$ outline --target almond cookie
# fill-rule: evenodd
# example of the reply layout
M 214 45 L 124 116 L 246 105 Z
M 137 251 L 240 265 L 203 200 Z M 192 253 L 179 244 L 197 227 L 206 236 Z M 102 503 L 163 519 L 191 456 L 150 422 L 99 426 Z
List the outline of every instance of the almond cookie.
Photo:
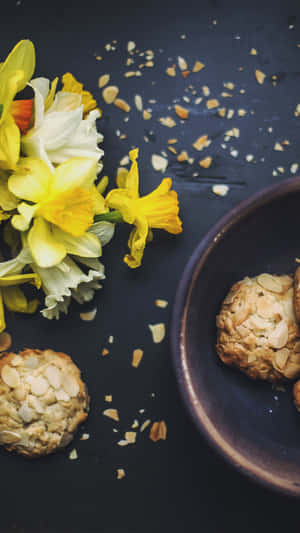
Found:
M 294 403 L 296 407 L 297 410 L 300 411 L 300 380 L 299 380 L 294 384 L 293 389 L 293 395 Z
M 264 273 L 254 278 L 247 277 L 233 286 L 224 301 L 217 319 L 218 336 L 217 341 L 217 351 L 220 358 L 225 364 L 236 367 L 253 379 L 260 379 L 275 383 L 284 380 L 292 380 L 300 376 L 300 332 L 293 307 L 293 277 L 288 275 L 278 276 Z
M 300 268 L 299 266 L 296 270 L 294 277 L 294 308 L 297 320 L 300 324 Z
M 0 361 L 0 443 L 9 451 L 15 451 L 26 456 L 33 457 L 48 454 L 69 444 L 79 424 L 88 417 L 89 399 L 86 387 L 81 379 L 80 371 L 68 355 L 48 350 L 43 351 L 27 349 L 18 354 L 12 353 L 4 354 Z

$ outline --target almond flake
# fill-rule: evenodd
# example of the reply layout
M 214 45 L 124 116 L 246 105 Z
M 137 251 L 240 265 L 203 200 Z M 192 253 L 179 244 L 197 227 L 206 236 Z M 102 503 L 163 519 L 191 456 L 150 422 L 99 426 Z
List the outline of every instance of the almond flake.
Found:
M 144 351 L 140 349 L 135 349 L 133 352 L 132 362 L 132 366 L 136 368 L 138 367 L 142 359 Z
M 188 153 L 185 151 L 181 151 L 179 155 L 177 157 L 177 161 L 179 162 L 183 162 L 188 160 Z
M 276 142 L 273 148 L 276 151 L 284 151 L 284 149 L 280 143 L 278 142 Z
M 160 123 L 165 126 L 171 128 L 175 126 L 176 126 L 176 122 L 170 117 L 169 116 L 165 117 L 160 117 L 159 120 Z
M 293 175 L 294 174 L 298 171 L 299 165 L 298 163 L 293 163 L 290 167 L 290 171 Z
M 155 422 L 152 424 L 149 436 L 152 441 L 156 442 L 160 440 L 166 440 L 167 436 L 167 430 L 166 423 L 163 421 L 158 421 L 160 422 Z
M 127 71 L 124 75 L 124 77 L 129 78 L 136 76 L 136 72 L 134 71 Z
M 263 288 L 269 291 L 279 294 L 283 292 L 283 287 L 281 282 L 280 279 L 276 278 L 273 276 L 267 273 L 263 273 L 258 276 L 257 279 L 258 284 Z
M 127 446 L 129 443 L 127 440 L 123 439 L 117 442 L 119 443 L 116 443 L 120 446 Z
M 127 44 L 127 50 L 128 52 L 132 52 L 136 47 L 136 43 L 133 41 L 129 41 Z
M 133 429 L 137 429 L 139 426 L 139 421 L 136 419 L 135 419 L 131 427 Z
M 255 76 L 257 81 L 259 84 L 263 84 L 266 76 L 262 71 L 258 70 L 255 71 Z
M 78 459 L 78 454 L 76 449 L 74 448 L 69 454 L 69 458 L 70 460 L 74 460 Z
M 186 61 L 183 57 L 179 56 L 178 55 L 177 62 L 178 60 L 178 65 L 181 71 L 189 70 L 188 69 L 188 65 Z
M 84 441 L 89 440 L 90 436 L 90 434 L 88 433 L 83 433 L 81 437 L 80 438 L 81 441 Z
M 172 146 L 169 146 L 168 148 L 170 152 L 171 152 L 176 155 L 177 154 L 177 150 Z
M 138 94 L 137 93 L 134 97 L 135 105 L 138 111 L 142 111 L 143 109 L 143 104 L 142 97 Z
M 241 116 L 245 116 L 247 112 L 245 109 L 239 109 L 238 111 L 238 115 Z
M 31 385 L 31 391 L 33 395 L 39 396 L 43 396 L 47 391 L 49 387 L 48 381 L 41 376 L 38 376 L 33 378 Z
M 126 101 L 122 99 L 116 98 L 113 102 L 114 105 L 126 113 L 130 111 L 130 106 Z
M 218 115 L 221 117 L 225 117 L 226 113 L 226 108 L 222 107 L 224 108 L 220 108 L 218 111 Z
M 219 101 L 216 99 L 209 99 L 211 100 L 207 100 L 206 105 L 207 109 L 213 109 L 219 106 Z
M 250 55 L 257 55 L 258 52 L 257 51 L 255 48 L 251 48 L 250 53 Z
M 197 151 L 201 151 L 206 147 L 208 147 L 211 143 L 210 139 L 209 141 L 207 135 L 202 135 L 204 136 L 200 136 L 193 144 L 193 146 Z
M 111 334 L 108 339 L 108 343 L 111 344 L 113 344 L 114 340 L 114 338 Z
M 166 333 L 165 324 L 163 323 L 159 323 L 155 324 L 149 324 L 148 326 L 152 334 L 152 338 L 154 343 L 158 343 L 162 342 L 164 338 Z
M 148 120 L 152 118 L 152 114 L 147 110 L 143 110 L 143 118 L 144 120 Z
M 232 109 L 228 109 L 227 115 L 227 119 L 231 119 L 234 115 L 234 110 Z
M 109 350 L 107 348 L 103 348 L 101 354 L 103 356 L 105 356 L 109 354 Z
M 142 432 L 150 425 L 151 421 L 152 420 L 148 419 L 141 425 L 140 430 L 140 432 Z
M 284 167 L 280 166 L 278 166 L 277 169 L 282 175 L 284 172 Z
M 198 105 L 202 102 L 203 98 L 202 97 L 198 97 L 196 98 L 194 103 L 197 105 Z
M 205 67 L 205 64 L 201 63 L 200 61 L 196 61 L 193 68 L 193 72 L 196 73 L 194 72 L 199 72 L 201 70 Z
M 294 113 L 294 114 L 296 117 L 299 116 L 300 112 L 300 104 L 297 104 L 296 109 Z
M 94 309 L 88 312 L 80 313 L 80 316 L 81 320 L 86 321 L 93 321 L 96 315 L 97 311 L 97 310 L 95 307 Z
M 130 156 L 126 155 L 121 159 L 120 164 L 120 166 L 125 166 L 129 164 L 130 162 L 129 157 Z
M 212 190 L 216 195 L 224 197 L 225 196 L 228 194 L 229 189 L 228 185 L 222 184 L 215 184 L 217 185 L 213 185 Z
M 237 128 L 232 128 L 232 129 L 225 132 L 225 135 L 231 137 L 239 138 L 240 134 L 240 130 Z
M 289 334 L 288 330 L 288 326 L 285 320 L 281 320 L 277 325 L 269 336 L 269 338 L 268 338 L 270 346 L 274 348 L 279 349 L 283 348 L 287 343 Z
M 178 139 L 174 138 L 172 138 L 168 140 L 168 144 L 176 144 L 178 141 Z
M 211 165 L 212 161 L 212 157 L 208 157 L 210 156 L 207 157 L 203 159 L 199 162 L 199 165 L 204 168 L 209 168 Z
M 12 339 L 10 334 L 7 332 L 5 331 L 0 334 L 0 353 L 9 349 L 12 343 Z
M 134 444 L 136 441 L 136 432 L 132 431 L 127 431 L 129 432 L 125 432 L 125 440 L 130 444 Z
M 17 388 L 20 383 L 20 378 L 19 374 L 15 368 L 13 368 L 7 364 L 5 364 L 2 369 L 1 374 L 2 379 L 6 385 L 7 385 L 12 388 Z
M 184 78 L 188 78 L 186 77 L 190 74 L 190 70 L 185 70 L 181 72 L 181 73 Z
M 157 154 L 152 154 L 151 160 L 153 168 L 157 171 L 165 172 L 168 165 L 168 160 L 164 157 L 161 156 Z
M 233 90 L 235 86 L 235 84 L 231 82 L 225 82 L 224 81 L 223 86 L 226 88 L 230 90 Z
M 115 100 L 119 92 L 119 88 L 116 86 L 108 86 L 104 88 L 102 92 L 102 96 L 104 100 L 107 104 L 112 104 Z
M 112 402 L 112 395 L 105 395 L 105 401 L 109 403 Z
M 103 75 L 99 78 L 98 83 L 99 88 L 103 88 L 108 82 L 109 84 L 110 76 L 109 74 L 105 74 Z
M 210 90 L 208 86 L 203 86 L 202 89 L 204 96 L 208 97 L 210 94 Z
M 168 305 L 168 301 L 166 300 L 160 299 L 156 299 L 155 301 L 155 305 L 160 308 L 166 308 Z
M 174 107 L 177 115 L 180 119 L 187 119 L 189 115 L 189 111 L 185 108 L 179 105 L 175 105 Z
M 221 94 L 222 97 L 225 98 L 230 98 L 228 97 L 232 98 L 233 95 L 227 92 L 223 91 Z
M 168 67 L 166 70 L 166 74 L 171 77 L 175 77 L 176 76 L 176 72 L 175 65 L 171 66 L 173 67 Z
M 102 414 L 107 417 L 115 421 L 119 421 L 119 417 L 118 410 L 116 409 L 110 408 L 105 410 L 104 410 Z
M 253 161 L 254 157 L 254 155 L 252 154 L 247 154 L 245 158 L 247 162 L 249 162 Z
M 122 479 L 126 476 L 125 471 L 123 468 L 119 468 L 118 470 L 117 468 L 117 478 L 118 480 Z

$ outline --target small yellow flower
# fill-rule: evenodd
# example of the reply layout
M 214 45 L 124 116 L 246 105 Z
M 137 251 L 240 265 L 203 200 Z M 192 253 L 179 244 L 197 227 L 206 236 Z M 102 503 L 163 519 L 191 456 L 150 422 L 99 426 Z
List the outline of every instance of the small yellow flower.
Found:
M 31 314 L 35 312 L 39 304 L 37 299 L 29 301 L 28 302 L 22 290 L 17 285 L 23 284 L 28 282 L 34 284 L 38 289 L 40 286 L 40 279 L 38 275 L 34 273 L 27 274 L 20 274 L 8 275 L 0 277 L 0 333 L 6 328 L 4 309 L 4 304 L 9 310 L 18 312 Z
M 101 111 L 97 106 L 97 102 L 89 91 L 83 89 L 83 84 L 76 80 L 76 79 L 72 74 L 68 72 L 62 76 L 62 80 L 63 86 L 62 91 L 67 92 L 79 94 L 81 95 L 81 101 L 84 106 L 83 112 L 85 116 L 94 109 L 98 110 L 101 117 L 102 113 Z
M 22 40 L 15 46 L 6 59 L 0 66 L 0 167 L 4 169 L 14 169 L 18 160 L 20 151 L 20 131 L 14 118 L 13 114 L 16 110 L 12 104 L 16 94 L 22 90 L 31 78 L 35 67 L 35 50 L 32 42 L 28 40 Z
M 128 243 L 131 252 L 125 256 L 124 260 L 127 265 L 132 268 L 138 268 L 141 264 L 144 250 L 147 241 L 151 240 L 152 236 L 151 228 L 163 229 L 173 234 L 178 234 L 182 232 L 182 223 L 178 215 L 179 211 L 179 207 L 177 194 L 174 190 L 170 190 L 172 185 L 172 180 L 168 178 L 163 179 L 160 185 L 151 193 L 143 197 L 139 197 L 139 178 L 137 161 L 138 153 L 138 149 L 134 149 L 129 154 L 132 164 L 130 169 L 127 175 L 118 180 L 118 184 L 119 188 L 111 190 L 106 198 L 106 202 L 107 206 L 120 212 L 124 221 L 135 226 L 130 235 Z

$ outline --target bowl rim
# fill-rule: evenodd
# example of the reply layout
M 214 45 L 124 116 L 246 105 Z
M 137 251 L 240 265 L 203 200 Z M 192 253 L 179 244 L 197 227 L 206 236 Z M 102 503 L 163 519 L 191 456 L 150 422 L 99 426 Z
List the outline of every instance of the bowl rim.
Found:
M 234 207 L 221 218 L 206 234 L 195 248 L 184 269 L 176 291 L 171 318 L 170 337 L 172 360 L 180 392 L 188 412 L 196 426 L 209 443 L 227 463 L 252 480 L 267 488 L 272 489 L 279 493 L 294 497 L 300 498 L 300 484 L 291 484 L 288 480 L 270 472 L 250 461 L 233 447 L 216 428 L 206 413 L 193 389 L 192 381 L 188 364 L 188 358 L 184 341 L 187 312 L 193 287 L 201 269 L 210 253 L 230 229 L 257 209 L 266 205 L 281 197 L 300 191 L 300 175 L 267 187 L 255 193 Z

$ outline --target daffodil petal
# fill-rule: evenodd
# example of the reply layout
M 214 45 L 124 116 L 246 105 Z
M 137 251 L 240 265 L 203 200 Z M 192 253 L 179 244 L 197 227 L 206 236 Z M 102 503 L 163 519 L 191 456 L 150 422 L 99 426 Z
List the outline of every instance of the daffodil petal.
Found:
M 137 203 L 137 208 L 147 219 L 149 227 L 163 229 L 173 234 L 178 234 L 182 232 L 182 223 L 178 215 L 179 209 L 178 197 L 176 191 L 170 190 L 172 185 L 172 180 L 169 178 L 165 178 L 155 190 L 149 194 L 139 199 Z
M 35 67 L 35 51 L 33 43 L 29 40 L 21 40 L 12 50 L 7 57 L 5 61 L 1 64 L 0 69 L 0 85 L 3 79 L 7 79 L 13 75 L 17 71 L 22 71 L 22 76 L 19 80 L 17 90 L 18 93 L 20 91 L 25 87 L 27 83 L 31 78 L 33 74 Z
M 52 175 L 46 163 L 39 159 L 28 157 L 26 158 L 21 158 L 15 173 L 11 175 L 8 181 L 8 188 L 14 195 L 20 198 L 34 202 L 38 202 L 48 195 L 52 180 Z
M 44 268 L 48 268 L 56 265 L 62 261 L 67 253 L 66 248 L 63 243 L 56 238 L 50 224 L 45 221 L 40 217 L 34 219 L 33 225 L 28 234 L 28 244 L 33 258 L 37 265 Z
M 13 275 L 18 274 L 23 270 L 24 266 L 30 263 L 32 259 L 28 246 L 25 246 L 17 256 L 10 260 L 6 261 L 0 262 L 0 278 Z
M 11 115 L 8 114 L 5 120 L 0 127 L 0 168 L 12 170 L 15 169 L 17 162 L 19 158 L 20 150 L 20 131 Z
M 55 96 L 55 94 L 57 86 L 59 79 L 57 76 L 53 81 L 52 79 L 50 91 L 48 93 L 44 103 L 45 105 L 45 111 L 46 111 L 52 106 Z
M 63 243 L 67 253 L 84 257 L 99 257 L 101 254 L 101 244 L 97 236 L 93 234 L 88 232 L 81 236 L 77 237 L 65 232 L 58 227 L 53 225 L 53 235 L 57 241 Z
M 35 273 L 30 273 L 26 274 L 18 274 L 5 276 L 1 278 L 0 279 L 0 287 L 9 287 L 11 286 L 23 284 L 29 282 L 35 284 L 39 289 L 40 285 L 40 281 L 38 275 Z
M 11 220 L 11 223 L 14 229 L 22 232 L 26 231 L 29 227 L 30 223 L 23 215 L 14 215 Z
M 135 222 L 136 226 L 131 232 L 128 243 L 130 250 L 130 254 L 127 254 L 124 258 L 124 262 L 131 268 L 138 268 L 141 264 L 143 255 L 146 244 L 147 237 L 148 233 L 148 226 L 147 221 L 145 217 L 140 217 Z
M 89 232 L 95 234 L 98 238 L 102 246 L 106 245 L 113 238 L 115 230 L 115 224 L 113 224 L 107 221 L 101 221 L 93 224 L 89 230 Z
M 51 112 L 56 111 L 61 111 L 65 112 L 72 111 L 75 109 L 79 108 L 81 105 L 81 97 L 79 94 L 75 94 L 70 92 L 66 92 L 60 91 L 55 95 L 55 98 L 51 107 Z
M 137 160 L 139 151 L 137 147 L 136 149 L 130 151 L 129 153 L 129 157 L 132 163 L 131 162 L 131 167 L 127 175 L 126 182 L 126 188 L 129 196 L 134 199 L 139 197 L 139 176 Z
M 3 299 L 6 307 L 11 311 L 31 314 L 35 312 L 37 308 L 40 304 L 39 300 L 35 299 L 35 300 L 28 301 L 23 292 L 20 288 L 16 286 L 4 288 L 2 290 L 3 295 Z
M 62 163 L 56 168 L 53 177 L 53 189 L 58 192 L 62 192 L 74 188 L 81 187 L 85 189 L 90 189 L 95 181 L 97 174 L 97 163 L 94 159 L 88 158 L 81 158 L 73 157 Z
M 127 190 L 125 189 L 112 189 L 105 198 L 107 206 L 111 208 L 121 212 L 124 221 L 130 224 L 133 224 L 136 217 L 135 203 L 132 199 L 128 197 Z
M 5 330 L 6 326 L 4 310 L 4 304 L 3 299 L 2 292 L 0 289 L 0 333 Z
M 34 129 L 39 128 L 42 124 L 44 115 L 45 107 L 45 100 L 49 91 L 49 79 L 41 77 L 33 80 L 29 83 L 29 87 L 30 85 L 34 91 Z M 30 131 L 22 140 L 27 141 L 28 135 L 30 135 Z M 27 155 L 32 155 L 31 153 Z
M 44 140 L 45 151 L 54 150 L 67 143 L 70 138 L 74 135 L 82 119 L 82 106 L 71 111 L 51 111 L 51 108 L 44 117 L 43 123 L 39 129 L 39 134 Z
M 93 202 L 94 215 L 95 214 L 102 214 L 108 211 L 108 209 L 106 205 L 104 197 L 102 195 L 95 186 L 93 186 L 90 191 L 92 196 Z
M 0 171 L 0 206 L 4 211 L 8 211 L 12 210 L 16 208 L 18 204 L 18 199 L 9 191 L 8 186 L 8 178 L 4 173 Z

